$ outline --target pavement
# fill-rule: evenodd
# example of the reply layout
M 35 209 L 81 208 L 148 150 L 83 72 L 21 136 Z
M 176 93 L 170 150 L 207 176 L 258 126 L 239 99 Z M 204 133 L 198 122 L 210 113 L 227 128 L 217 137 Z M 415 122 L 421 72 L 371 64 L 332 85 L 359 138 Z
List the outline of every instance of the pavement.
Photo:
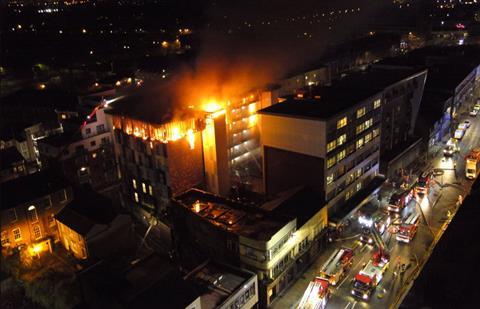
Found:
M 352 279 L 355 275 L 371 257 L 376 248 L 371 245 L 361 243 L 358 236 L 361 228 L 355 213 L 350 217 L 352 223 L 343 233 L 340 239 L 331 243 L 327 248 L 296 282 L 286 291 L 277 297 L 276 301 L 272 304 L 272 308 L 296 308 L 302 296 L 310 281 L 318 274 L 321 267 L 329 257 L 333 251 L 341 247 L 348 247 L 353 248 L 355 253 L 353 265 L 345 278 L 336 286 L 331 288 L 331 297 L 328 302 L 327 308 L 353 309 L 358 308 L 395 308 L 399 306 L 403 298 L 422 269 L 440 238 L 458 209 L 457 203 L 459 195 L 465 196 L 469 191 L 473 182 L 465 178 L 465 166 L 464 157 L 473 147 L 480 146 L 480 116 L 474 117 L 468 116 L 468 110 L 460 114 L 459 120 L 470 119 L 471 125 L 460 143 L 460 153 L 451 158 L 444 158 L 441 151 L 434 157 L 427 161 L 425 166 L 419 168 L 414 173 L 421 173 L 425 168 L 441 170 L 433 179 L 427 196 L 414 198 L 401 212 L 401 218 L 405 219 L 411 212 L 415 211 L 421 214 L 417 232 L 411 243 L 401 243 L 396 240 L 395 235 L 387 231 L 382 236 L 391 257 L 389 267 L 379 285 L 369 301 L 364 301 L 351 296 Z M 389 185 L 385 185 L 380 191 L 381 201 L 374 200 L 378 207 L 378 212 L 385 212 L 389 196 L 397 189 Z M 398 264 L 405 264 L 407 268 L 403 272 L 398 268 Z

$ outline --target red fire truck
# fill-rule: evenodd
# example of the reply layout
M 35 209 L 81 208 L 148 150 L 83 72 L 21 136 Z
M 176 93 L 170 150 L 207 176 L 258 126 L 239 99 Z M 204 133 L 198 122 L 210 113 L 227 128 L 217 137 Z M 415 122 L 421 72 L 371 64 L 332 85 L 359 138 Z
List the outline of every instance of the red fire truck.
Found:
M 399 213 L 405 206 L 407 206 L 413 197 L 413 193 L 411 189 L 408 189 L 404 191 L 399 193 L 395 193 L 391 196 L 388 207 L 387 206 L 388 211 Z
M 422 173 L 417 182 L 415 190 L 418 196 L 419 195 L 427 195 L 430 185 L 430 180 L 431 178 L 429 173 L 427 172 L 423 172 L 425 173 Z
M 330 295 L 329 288 L 328 290 L 329 285 L 328 281 L 318 277 L 309 283 L 309 284 L 297 308 L 298 309 L 325 309 L 328 299 Z
M 419 214 L 414 212 L 413 211 L 401 225 L 398 232 L 396 236 L 397 241 L 400 241 L 408 243 L 409 242 L 413 239 L 416 233 L 418 225 L 419 218 Z
M 351 266 L 353 262 L 353 258 L 354 254 L 352 249 L 348 248 L 341 248 L 332 253 L 332 254 L 322 267 L 320 271 L 319 277 L 329 282 L 333 286 L 340 282 L 345 276 Z

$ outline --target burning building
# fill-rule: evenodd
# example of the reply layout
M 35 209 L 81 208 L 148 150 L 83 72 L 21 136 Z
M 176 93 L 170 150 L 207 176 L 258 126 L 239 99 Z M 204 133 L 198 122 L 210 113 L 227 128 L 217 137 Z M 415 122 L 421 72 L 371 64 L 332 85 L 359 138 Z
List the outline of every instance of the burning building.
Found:
M 148 219 L 152 213 L 157 217 L 161 217 L 165 212 L 171 196 L 203 183 L 204 179 L 202 141 L 202 131 L 205 127 L 205 119 L 191 110 L 184 113 L 175 118 L 172 112 L 165 110 L 161 113 L 148 112 L 137 96 L 131 96 L 118 101 L 107 113 L 107 118 L 113 129 L 115 155 L 118 163 L 120 176 L 122 180 L 124 205 L 133 207 L 132 212 L 142 218 Z

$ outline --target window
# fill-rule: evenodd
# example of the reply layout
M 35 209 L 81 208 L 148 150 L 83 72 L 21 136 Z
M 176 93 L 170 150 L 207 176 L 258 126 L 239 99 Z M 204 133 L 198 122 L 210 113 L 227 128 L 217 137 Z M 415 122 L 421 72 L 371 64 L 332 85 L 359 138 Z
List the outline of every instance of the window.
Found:
M 334 140 L 330 142 L 327 145 L 327 153 L 335 149 L 336 147 L 336 140 Z
M 152 197 L 153 195 L 153 188 L 150 184 L 149 186 L 149 193 Z
M 337 121 L 337 129 L 339 129 L 346 126 L 347 124 L 347 117 L 343 117 L 343 118 Z
M 9 216 L 10 222 L 14 222 L 18 219 L 17 218 L 16 212 L 14 208 L 13 208 L 9 210 Z
M 362 169 L 361 168 L 357 170 L 356 173 L 355 177 L 357 178 L 361 176 L 362 174 Z
M 366 121 L 365 122 L 365 129 L 367 129 L 373 125 L 373 118 L 371 118 Z
M 96 141 L 94 140 L 90 142 L 91 147 L 92 146 L 96 146 Z
M 90 128 L 86 128 L 85 132 L 87 135 L 91 133 L 91 129 Z
M 39 239 L 41 236 L 41 231 L 39 226 L 37 225 L 36 224 L 33 228 L 34 237 L 35 239 Z
M 142 189 L 143 193 L 147 193 L 146 184 L 144 183 L 142 183 Z
M 372 137 L 372 133 L 371 132 L 367 134 L 366 134 L 364 138 L 365 144 L 366 144 L 371 141 Z
M 356 134 L 359 134 L 365 130 L 365 123 L 362 123 L 356 127 Z
M 336 161 L 335 157 L 330 157 L 332 158 L 327 159 L 327 168 L 331 168 L 336 162 L 335 159 Z
M 327 176 L 327 185 L 331 184 L 334 180 L 334 175 L 333 173 Z
M 381 99 L 376 99 L 373 103 L 374 109 L 376 109 L 380 107 L 381 105 Z
M 97 130 L 97 134 L 99 134 L 105 132 L 105 128 L 104 124 L 100 124 L 102 125 L 97 125 L 96 130 Z
M 353 192 L 351 191 L 347 191 L 345 196 L 345 200 L 346 200 L 350 199 L 353 195 Z
M 4 246 L 8 246 L 9 244 L 8 232 L 6 231 L 2 231 L 1 234 L 1 244 L 2 248 Z
M 19 228 L 14 228 L 16 229 L 13 229 L 14 240 L 16 241 L 20 241 L 22 239 L 21 232 Z
M 134 189 L 137 189 L 137 184 L 135 179 L 132 179 L 132 184 Z
M 31 223 L 37 222 L 38 221 L 38 217 L 36 209 L 34 205 L 30 205 L 32 206 L 29 206 L 27 210 L 28 210 L 28 217 Z
M 345 134 L 341 135 L 341 136 L 337 138 L 337 146 L 339 146 L 345 143 L 347 138 L 346 139 L 346 134 Z
M 372 130 L 373 138 L 374 138 L 379 135 L 380 131 L 380 130 L 381 129 L 377 128 Z
M 356 115 L 357 119 L 365 115 L 366 108 L 364 107 L 361 108 L 356 111 Z
M 344 150 L 340 151 L 337 155 L 337 162 L 339 162 L 345 158 L 346 151 Z
M 138 204 L 139 200 L 139 196 L 137 192 L 134 192 L 134 196 L 135 202 L 137 202 Z
M 364 143 L 364 139 L 363 138 L 359 138 L 356 142 L 356 148 L 357 150 L 363 147 Z

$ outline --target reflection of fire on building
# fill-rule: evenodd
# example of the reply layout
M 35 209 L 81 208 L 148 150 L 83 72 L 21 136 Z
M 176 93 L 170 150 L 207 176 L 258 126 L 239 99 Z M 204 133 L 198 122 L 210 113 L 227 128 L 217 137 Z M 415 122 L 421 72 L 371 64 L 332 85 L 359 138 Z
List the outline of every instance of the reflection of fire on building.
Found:
M 72 193 L 71 188 L 64 177 L 59 175 L 51 170 L 45 170 L 6 182 L 1 185 L 0 196 L 1 240 L 2 254 L 8 255 L 13 252 L 13 249 L 19 249 L 26 248 L 32 256 L 38 256 L 41 252 L 51 250 L 52 241 L 56 243 L 59 239 L 57 227 L 54 217 L 72 198 Z
M 232 182 L 246 184 L 252 189 L 257 191 L 261 189 L 262 169 L 259 132 L 257 111 L 267 107 L 277 102 L 277 92 L 272 89 L 262 91 L 258 90 L 248 95 L 229 102 L 226 107 L 226 115 L 228 138 L 229 163 Z
M 171 197 L 193 187 L 200 186 L 211 192 L 222 195 L 229 195 L 232 182 L 252 183 L 252 179 L 257 178 L 261 184 L 261 165 L 256 111 L 271 104 L 273 100 L 272 92 L 262 92 L 258 91 L 247 96 L 227 103 L 225 107 L 213 103 L 202 106 L 203 111 L 190 108 L 172 110 L 163 105 L 155 105 L 149 96 L 147 103 L 135 96 L 128 97 L 118 100 L 107 112 L 107 120 L 113 129 L 114 135 L 115 152 L 119 166 L 119 172 L 123 180 L 124 202 L 133 206 L 140 218 L 147 219 L 153 214 L 160 218 L 164 215 Z
M 120 101 L 110 113 L 109 117 L 113 127 L 115 151 L 123 184 L 124 202 L 134 207 L 134 212 L 145 218 L 152 214 L 160 214 L 166 210 L 171 196 L 203 183 L 204 179 L 202 144 L 201 132 L 205 126 L 204 120 L 191 111 L 179 119 L 164 117 L 157 120 L 150 118 L 146 115 L 137 114 L 128 117 L 123 105 L 132 103 L 128 99 Z

